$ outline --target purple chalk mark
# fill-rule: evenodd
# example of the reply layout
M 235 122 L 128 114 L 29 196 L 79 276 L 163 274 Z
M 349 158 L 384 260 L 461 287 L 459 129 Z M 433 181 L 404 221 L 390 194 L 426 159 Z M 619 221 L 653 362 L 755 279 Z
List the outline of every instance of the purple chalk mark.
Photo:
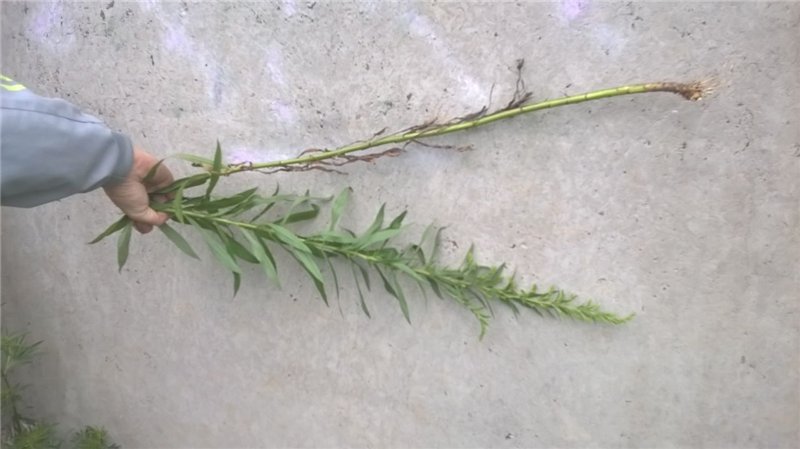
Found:
M 224 85 L 223 77 L 224 75 L 222 70 L 219 66 L 214 72 L 213 81 L 213 85 L 211 94 L 214 105 L 217 107 L 221 106 L 222 101 Z
M 139 2 L 138 2 L 145 10 L 150 11 L 155 7 L 159 6 L 157 5 L 159 0 L 139 0 Z
M 283 60 L 282 49 L 277 43 L 272 42 L 266 51 L 266 69 L 272 81 L 279 86 L 286 86 L 286 82 L 283 70 Z
M 30 27 L 31 31 L 39 40 L 43 40 L 53 29 L 58 24 L 63 13 L 63 5 L 60 3 L 42 3 L 41 6 L 31 22 Z
M 240 145 L 227 146 L 226 153 L 226 158 L 227 162 L 235 164 L 250 163 L 259 163 L 278 160 L 289 159 L 297 156 L 297 152 L 281 151 L 273 149 L 252 147 Z
M 282 9 L 284 13 L 285 17 L 291 17 L 296 14 L 296 9 L 297 11 L 295 0 L 282 0 Z
M 591 27 L 591 34 L 595 42 L 611 56 L 617 56 L 622 53 L 623 50 L 627 44 L 627 40 L 622 33 L 610 25 L 604 24 L 596 24 Z
M 469 69 L 454 56 L 454 52 L 445 39 L 441 39 L 435 29 L 437 25 L 426 16 L 412 9 L 402 18 L 408 23 L 409 33 L 428 42 L 428 47 L 437 58 L 444 61 L 449 70 L 450 76 L 457 82 L 463 101 L 468 104 L 474 103 L 476 98 L 484 98 L 486 94 L 477 79 L 469 73 Z
M 163 44 L 166 49 L 171 52 L 174 52 L 182 56 L 195 56 L 194 44 L 187 34 L 184 25 L 179 23 L 165 22 L 166 32 L 163 36 Z
M 75 36 L 72 32 L 72 27 L 68 19 L 65 21 L 62 3 L 49 2 L 41 4 L 36 13 L 28 25 L 28 34 L 32 40 L 52 51 L 62 51 L 66 49 L 75 42 Z
M 259 151 L 258 149 L 240 146 L 226 147 L 226 158 L 229 163 L 237 164 L 248 163 L 246 162 L 256 163 L 261 162 L 260 157 L 263 150 Z
M 214 106 L 218 108 L 221 104 L 223 99 L 224 85 L 224 74 L 222 68 L 210 57 L 202 46 L 200 46 L 189 36 L 183 23 L 176 21 L 171 21 L 160 18 L 165 30 L 162 36 L 162 44 L 165 50 L 173 54 L 187 59 L 194 62 L 194 66 L 201 70 L 206 80 L 206 85 L 209 98 Z
M 290 126 L 296 124 L 297 120 L 297 114 L 293 107 L 283 101 L 278 100 L 274 100 L 270 105 L 272 112 L 276 119 L 285 125 L 289 125 Z
M 576 18 L 587 8 L 589 0 L 561 0 L 560 5 L 561 11 L 563 15 L 566 19 L 570 21 Z

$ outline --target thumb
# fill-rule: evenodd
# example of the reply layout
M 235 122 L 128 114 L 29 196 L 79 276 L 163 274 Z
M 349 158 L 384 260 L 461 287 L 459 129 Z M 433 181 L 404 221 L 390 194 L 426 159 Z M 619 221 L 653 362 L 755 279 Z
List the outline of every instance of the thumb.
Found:
M 125 211 L 127 216 L 134 221 L 157 226 L 164 224 L 169 218 L 167 214 L 162 212 L 157 212 L 149 207 L 140 211 Z

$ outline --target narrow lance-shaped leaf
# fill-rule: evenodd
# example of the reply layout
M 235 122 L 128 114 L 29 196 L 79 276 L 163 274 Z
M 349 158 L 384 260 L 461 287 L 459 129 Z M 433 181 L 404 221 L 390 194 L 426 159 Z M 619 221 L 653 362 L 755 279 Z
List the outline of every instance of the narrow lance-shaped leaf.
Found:
M 220 235 L 224 237 L 224 241 L 229 253 L 233 256 L 237 257 L 251 263 L 256 264 L 260 262 L 252 253 L 233 237 L 223 232 Z
M 282 217 L 274 221 L 276 223 L 281 225 L 285 225 L 289 217 L 293 214 L 295 209 L 299 206 L 308 202 L 308 197 L 307 199 L 308 191 L 305 196 L 299 196 L 293 201 L 288 210 L 286 214 Z
M 265 226 L 273 232 L 276 238 L 290 247 L 305 253 L 311 254 L 310 248 L 298 237 L 288 229 L 279 225 L 273 224 L 265 224 Z
M 209 248 L 218 260 L 227 268 L 231 271 L 237 273 L 241 273 L 241 269 L 235 260 L 229 253 L 219 235 L 204 228 L 194 219 L 190 217 L 187 217 L 190 223 L 194 224 L 200 230 L 203 237 Z
M 129 220 L 122 229 L 118 241 L 118 249 L 117 254 L 118 268 L 120 273 L 128 258 L 130 241 L 133 225 L 131 221 Z
M 300 211 L 293 211 L 289 213 L 282 218 L 278 220 L 282 225 L 294 223 L 314 219 L 318 215 L 320 207 L 315 204 L 311 204 L 309 209 L 304 210 Z
M 241 284 L 241 274 L 236 272 L 232 272 L 233 278 L 233 282 L 234 295 L 235 297 L 240 288 Z
M 434 238 L 431 251 L 428 260 L 433 263 L 437 260 L 439 250 L 441 246 L 441 235 L 445 228 L 439 228 L 436 232 Z
M 158 170 L 159 167 L 161 166 L 165 159 L 161 159 L 148 171 L 146 175 L 142 180 L 142 182 L 146 184 L 152 180 Z
M 198 165 L 204 165 L 209 167 L 213 166 L 213 160 L 206 158 L 201 157 L 196 155 L 184 153 L 180 153 L 175 155 L 177 158 L 185 160 Z
M 338 278 L 337 274 L 333 265 L 329 257 L 325 256 L 324 258 L 330 270 L 332 277 L 334 281 L 334 287 L 336 291 L 337 299 L 338 300 L 340 296 L 340 290 Z
M 204 184 L 209 178 L 209 173 L 202 173 L 200 174 L 194 175 L 187 177 L 178 179 L 168 186 L 153 193 L 160 193 L 160 194 L 173 192 L 182 187 L 187 188 L 195 187 Z
M 431 288 L 431 289 L 440 299 L 444 299 L 444 298 L 439 287 L 439 285 L 436 279 L 432 277 L 428 277 L 427 279 Z
M 401 213 L 394 219 L 393 220 L 388 227 L 388 229 L 400 229 L 402 225 L 402 223 L 408 211 L 404 211 Z
M 357 242 L 357 248 L 366 248 L 374 244 L 381 243 L 386 243 L 387 241 L 401 232 L 401 229 L 394 229 L 388 228 L 376 232 L 372 234 L 365 235 L 362 242 Z
M 373 222 L 368 229 L 364 232 L 364 236 L 370 235 L 380 229 L 383 225 L 385 205 L 384 203 L 380 208 Z
M 366 304 L 361 287 L 357 270 L 357 265 L 353 263 L 352 267 L 353 275 L 356 285 L 359 296 L 361 308 L 366 315 L 371 318 L 371 316 Z
M 361 237 L 356 240 L 356 247 L 363 248 L 367 246 L 366 242 L 370 240 L 376 233 L 380 232 L 383 225 L 384 217 L 385 205 L 386 204 L 382 205 L 377 214 L 371 225 L 364 232 Z
M 88 243 L 93 244 L 97 243 L 107 237 L 121 230 L 129 223 L 130 219 L 125 215 L 111 225 L 93 240 Z
M 184 183 L 179 186 L 175 194 L 174 200 L 172 201 L 175 218 L 176 218 L 178 222 L 185 223 L 183 212 L 183 194 L 186 184 Z
M 339 195 L 335 199 L 331 208 L 331 221 L 329 226 L 329 230 L 332 231 L 336 229 L 341 218 L 343 211 L 347 204 L 349 200 L 349 196 L 352 191 L 352 187 L 347 187 L 341 191 Z
M 249 189 L 228 197 L 211 201 L 204 202 L 202 206 L 203 210 L 216 210 L 238 205 L 254 196 L 258 189 L 257 187 Z
M 413 269 L 406 264 L 402 262 L 397 262 L 392 264 L 391 263 L 391 267 L 397 270 L 402 272 L 411 278 L 420 283 L 424 282 L 424 278 L 418 273 Z
M 351 261 L 358 267 L 360 272 L 362 276 L 368 291 L 371 291 L 370 279 L 369 274 L 367 269 L 359 263 L 354 260 Z
M 183 252 L 189 256 L 194 258 L 199 260 L 199 258 L 189 244 L 176 230 L 165 223 L 157 228 Z
M 266 213 L 276 204 L 277 200 L 277 196 L 280 189 L 279 185 L 276 185 L 276 189 L 270 197 L 264 199 L 267 203 L 263 209 L 249 220 L 251 224 L 253 223 Z
M 210 177 L 205 196 L 207 200 L 208 200 L 218 181 L 219 177 L 219 173 L 222 168 L 222 155 L 221 146 L 219 141 L 217 141 L 214 157 L 212 169 L 213 172 Z
M 407 302 L 401 288 L 392 274 L 384 274 L 380 268 L 376 267 L 376 270 L 384 283 L 384 289 L 397 299 L 399 304 L 400 304 L 401 310 L 407 322 L 410 324 L 410 315 Z
M 313 260 L 311 255 L 297 250 L 293 248 L 288 248 L 290 253 L 300 264 L 303 268 L 311 277 L 314 284 L 326 305 L 328 304 L 327 294 L 325 288 L 324 279 L 318 266 L 314 260 Z
M 251 231 L 247 229 L 239 229 L 251 245 L 251 250 L 255 257 L 257 258 L 263 269 L 267 278 L 277 283 L 278 282 L 277 271 L 274 261 L 264 243 Z

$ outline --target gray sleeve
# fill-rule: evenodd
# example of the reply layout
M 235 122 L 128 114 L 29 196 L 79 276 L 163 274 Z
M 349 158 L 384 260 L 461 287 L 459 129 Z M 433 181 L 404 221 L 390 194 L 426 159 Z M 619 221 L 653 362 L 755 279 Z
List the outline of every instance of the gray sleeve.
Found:
M 8 78 L 3 77 L 4 81 L 0 87 L 0 194 L 3 206 L 32 207 L 123 180 L 131 169 L 133 154 L 131 141 L 127 136 L 112 131 L 98 118 L 82 113 L 77 107 L 63 100 L 38 96 L 18 84 L 8 85 Z

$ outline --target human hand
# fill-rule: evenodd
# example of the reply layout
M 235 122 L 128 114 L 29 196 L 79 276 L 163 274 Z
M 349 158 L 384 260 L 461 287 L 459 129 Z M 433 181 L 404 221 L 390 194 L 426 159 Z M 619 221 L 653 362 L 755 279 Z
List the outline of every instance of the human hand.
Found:
M 148 193 L 164 188 L 171 184 L 174 180 L 172 173 L 163 164 L 158 167 L 154 175 L 149 179 L 145 181 L 147 174 L 159 161 L 156 157 L 134 146 L 132 168 L 125 180 L 120 183 L 105 186 L 104 190 L 109 199 L 125 213 L 133 222 L 133 227 L 143 235 L 153 230 L 153 226 L 159 226 L 165 223 L 169 218 L 167 214 L 153 210 L 149 205 L 150 200 Z

